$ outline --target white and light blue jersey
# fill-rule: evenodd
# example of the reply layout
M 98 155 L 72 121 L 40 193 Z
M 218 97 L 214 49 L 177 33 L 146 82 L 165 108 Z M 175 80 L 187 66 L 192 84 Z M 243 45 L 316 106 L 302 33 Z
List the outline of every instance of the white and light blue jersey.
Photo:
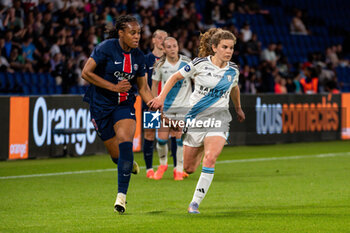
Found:
M 193 92 L 190 97 L 190 109 L 186 115 L 186 119 L 199 119 L 214 116 L 217 120 L 218 118 L 226 122 L 230 122 L 232 118 L 229 112 L 229 101 L 231 89 L 237 85 L 238 85 L 239 70 L 236 64 L 232 62 L 228 62 L 224 68 L 220 68 L 212 63 L 210 56 L 202 58 L 196 58 L 191 62 L 180 70 L 180 73 L 186 78 L 192 77 L 194 79 L 195 87 Z
M 189 102 L 190 96 L 192 92 L 191 80 L 190 75 L 184 79 L 177 82 L 170 91 L 166 97 L 164 103 L 163 112 L 172 112 L 173 109 L 176 113 L 179 109 L 188 109 L 190 106 Z M 178 62 L 174 66 L 166 59 L 164 63 L 159 65 L 155 68 L 153 72 L 152 79 L 157 81 L 161 81 L 163 86 L 170 77 L 179 70 L 184 67 L 192 61 L 188 57 L 180 55 Z

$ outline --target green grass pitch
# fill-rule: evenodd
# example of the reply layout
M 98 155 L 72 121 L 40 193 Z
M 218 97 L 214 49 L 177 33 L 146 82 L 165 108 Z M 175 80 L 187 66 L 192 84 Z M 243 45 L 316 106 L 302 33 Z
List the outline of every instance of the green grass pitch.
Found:
M 201 215 L 189 215 L 186 210 L 190 202 L 200 173 L 201 167 L 186 180 L 175 182 L 172 178 L 172 166 L 161 181 L 149 180 L 145 178 L 145 169 L 138 175 L 133 175 L 129 189 L 126 214 L 122 215 L 112 212 L 117 190 L 117 174 L 114 165 L 107 155 L 86 156 L 78 158 L 48 159 L 0 162 L 0 232 L 187 232 L 333 232 L 350 232 L 350 141 L 336 141 L 334 142 L 302 143 L 260 146 L 225 147 L 216 166 L 214 180 L 200 208 Z M 136 152 L 135 159 L 144 167 L 142 154 Z M 51 173 L 51 175 L 32 176 L 27 175 Z M 154 161 L 159 162 L 155 152 Z

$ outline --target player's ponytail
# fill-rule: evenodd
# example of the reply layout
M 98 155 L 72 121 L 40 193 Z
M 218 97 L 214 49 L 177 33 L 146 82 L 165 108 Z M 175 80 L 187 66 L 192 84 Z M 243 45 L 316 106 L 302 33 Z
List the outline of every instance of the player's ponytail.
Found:
M 124 15 L 117 18 L 115 23 L 115 27 L 114 28 L 112 24 L 107 24 L 106 27 L 106 31 L 104 32 L 108 33 L 108 38 L 116 38 L 120 37 L 118 35 L 119 30 L 123 30 L 128 26 L 125 24 L 132 22 L 138 22 L 136 18 L 134 16 L 128 15 Z
M 200 43 L 198 57 L 205 57 L 210 55 L 214 55 L 214 53 L 211 47 L 211 38 L 216 32 L 221 31 L 223 30 L 219 28 L 212 28 L 200 36 Z
M 166 59 L 166 55 L 164 54 L 163 54 L 158 61 L 155 62 L 153 66 L 155 68 L 153 69 L 159 68 L 165 63 Z

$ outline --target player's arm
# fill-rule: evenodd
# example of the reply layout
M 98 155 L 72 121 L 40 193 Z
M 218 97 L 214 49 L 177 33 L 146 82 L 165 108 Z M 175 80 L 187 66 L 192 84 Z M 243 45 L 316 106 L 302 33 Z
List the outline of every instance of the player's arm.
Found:
M 140 95 L 144 102 L 148 104 L 149 101 L 153 99 L 153 96 L 148 85 L 147 80 L 145 76 L 142 76 L 137 78 L 137 83 L 138 91 Z
M 173 87 L 175 84 L 177 82 L 185 78 L 184 77 L 180 72 L 181 71 L 178 71 L 172 75 L 167 81 L 162 89 L 162 90 L 158 97 L 155 98 L 147 104 L 151 107 L 149 108 L 157 109 L 162 108 L 164 102 L 167 95 Z
M 243 122 L 245 119 L 245 115 L 241 107 L 240 96 L 240 90 L 238 85 L 236 85 L 236 86 L 232 88 L 230 96 L 232 101 L 233 101 L 235 108 L 236 114 L 237 112 L 237 117 L 239 122 Z
M 126 80 L 123 80 L 117 84 L 114 84 L 106 80 L 94 73 L 95 68 L 96 70 L 97 65 L 94 59 L 90 57 L 87 61 L 83 69 L 82 74 L 82 78 L 88 82 L 96 86 L 115 92 L 126 92 L 131 88 L 131 84 Z

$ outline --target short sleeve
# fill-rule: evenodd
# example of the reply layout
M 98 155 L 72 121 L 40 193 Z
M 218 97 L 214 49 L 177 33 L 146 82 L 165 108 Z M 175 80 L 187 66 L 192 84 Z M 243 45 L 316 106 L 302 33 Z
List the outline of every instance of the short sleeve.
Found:
M 234 87 L 238 85 L 239 79 L 239 74 L 240 74 L 238 70 L 235 70 L 235 74 L 236 73 L 234 77 L 232 87 Z
M 196 69 L 194 65 L 193 66 L 193 61 L 192 61 L 179 70 L 180 73 L 184 78 L 193 77 L 196 71 Z
M 142 52 L 140 52 L 138 61 L 139 61 L 137 65 L 138 67 L 138 69 L 136 73 L 136 77 L 144 77 L 146 72 L 145 56 L 144 55 Z
M 106 51 L 108 51 L 106 47 L 107 47 L 107 45 L 106 43 L 102 43 L 98 45 L 94 48 L 94 49 L 90 57 L 92 57 L 96 63 L 97 64 L 101 64 L 106 62 L 108 57 L 108 55 Z
M 158 67 L 154 68 L 152 75 L 152 80 L 161 81 L 161 76 L 160 67 L 156 66 Z

